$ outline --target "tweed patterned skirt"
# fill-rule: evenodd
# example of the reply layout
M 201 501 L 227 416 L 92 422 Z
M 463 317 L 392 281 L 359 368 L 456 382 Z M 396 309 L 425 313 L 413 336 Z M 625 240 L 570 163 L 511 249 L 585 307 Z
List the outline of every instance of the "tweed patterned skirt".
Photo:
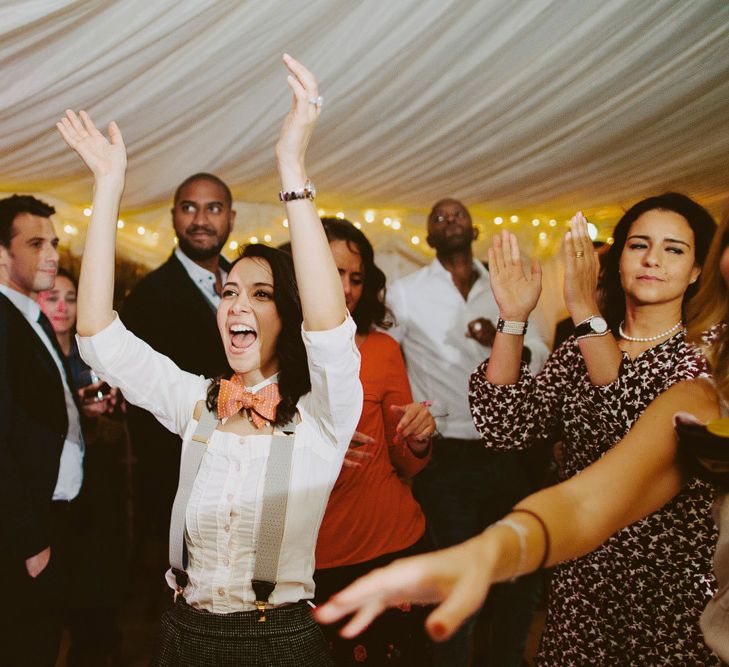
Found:
M 257 611 L 217 614 L 192 608 L 180 598 L 172 608 L 163 615 L 158 649 L 153 664 L 159 667 L 227 666 L 246 667 L 332 667 L 333 663 L 322 631 L 312 618 L 310 607 L 304 602 L 289 606 L 266 610 L 266 622 L 258 622 Z

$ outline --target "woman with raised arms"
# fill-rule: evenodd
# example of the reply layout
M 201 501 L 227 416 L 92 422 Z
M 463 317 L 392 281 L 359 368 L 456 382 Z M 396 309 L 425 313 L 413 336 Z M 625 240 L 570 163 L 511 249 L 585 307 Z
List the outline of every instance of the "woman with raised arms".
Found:
M 354 341 L 355 325 L 347 313 L 338 273 L 313 202 L 313 188 L 307 176 L 303 157 L 322 103 L 314 76 L 289 55 L 283 55 L 293 100 L 275 148 L 294 257 L 263 245 L 249 245 L 230 269 L 217 313 L 218 326 L 232 374 L 229 378 L 210 380 L 181 371 L 171 361 L 128 332 L 112 309 L 113 276 L 116 224 L 125 175 L 126 152 L 119 128 L 111 122 L 108 142 L 85 112 L 67 112 L 56 127 L 94 174 L 94 198 L 80 278 L 78 312 L 80 353 L 102 379 L 122 390 L 127 400 L 150 411 L 167 427 L 183 438 L 180 483 L 172 517 L 170 586 L 176 591 L 174 607 L 164 615 L 156 665 L 331 665 L 327 645 L 305 602 L 313 597 L 314 548 L 321 517 L 361 413 L 362 392 L 358 377 L 360 358 Z M 169 322 L 171 336 L 175 335 L 175 322 Z

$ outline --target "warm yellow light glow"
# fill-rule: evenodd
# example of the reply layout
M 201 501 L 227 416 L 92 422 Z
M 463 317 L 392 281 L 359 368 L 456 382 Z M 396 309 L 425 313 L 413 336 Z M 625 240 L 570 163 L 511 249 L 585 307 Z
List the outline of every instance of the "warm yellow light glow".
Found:
M 609 245 L 612 245 L 614 242 L 614 238 L 612 237 L 608 237 L 606 241 Z
M 87 207 L 83 209 L 83 215 L 86 217 L 90 217 L 92 213 L 92 209 L 89 207 Z
M 391 226 L 392 222 L 391 218 L 387 217 L 386 216 L 383 220 L 383 225 L 388 226 L 388 227 Z
M 342 211 L 338 211 L 336 214 L 336 218 L 340 219 L 344 219 L 344 214 Z
M 356 221 L 353 223 L 356 228 L 361 229 L 362 226 L 360 222 L 358 221 Z
M 552 219 L 549 221 L 549 225 L 552 227 L 556 226 L 557 222 L 556 220 Z
M 375 219 L 375 214 L 373 211 L 369 210 L 364 212 L 364 218 L 367 223 L 372 223 Z
M 413 235 L 410 240 L 413 245 L 418 245 L 420 242 L 420 237 L 416 235 Z
M 121 219 L 120 218 L 117 222 L 117 228 L 120 229 L 124 228 L 125 224 L 123 220 Z
M 288 219 L 284 219 L 282 224 L 284 228 L 288 228 Z
M 266 234 L 265 236 L 264 234 L 264 241 L 267 243 L 271 242 L 272 238 L 270 234 Z
M 401 228 L 401 224 L 399 220 L 397 219 L 396 219 L 392 221 L 392 225 L 391 225 L 393 229 L 398 230 Z
M 258 239 L 256 236 L 252 236 L 249 238 L 249 242 L 254 244 L 258 243 Z
M 324 217 L 326 212 L 325 211 L 324 209 L 320 208 L 319 210 L 318 208 L 318 213 L 319 217 Z
M 503 222 L 503 218 L 500 216 L 498 216 L 494 218 L 494 223 L 497 225 L 501 225 Z
M 510 221 L 513 223 L 515 223 L 519 221 L 519 217 L 517 215 L 513 215 L 510 217 Z
M 592 241 L 596 240 L 596 239 L 598 235 L 598 229 L 593 223 L 589 222 L 587 224 L 588 234 L 590 238 Z
M 547 238 L 547 233 L 545 232 L 540 232 L 539 235 L 540 240 L 546 240 Z
M 229 243 L 229 248 L 234 251 L 238 249 L 239 245 L 237 241 L 234 240 Z
M 67 224 L 67 225 L 64 226 L 64 232 L 68 234 L 73 234 L 73 233 L 75 230 L 76 229 L 72 226 Z
M 144 235 L 146 232 L 146 230 L 144 226 L 139 226 L 137 229 L 137 233 L 140 235 Z
M 532 225 L 536 227 L 537 225 L 538 227 L 540 223 L 539 219 L 536 218 L 532 220 Z

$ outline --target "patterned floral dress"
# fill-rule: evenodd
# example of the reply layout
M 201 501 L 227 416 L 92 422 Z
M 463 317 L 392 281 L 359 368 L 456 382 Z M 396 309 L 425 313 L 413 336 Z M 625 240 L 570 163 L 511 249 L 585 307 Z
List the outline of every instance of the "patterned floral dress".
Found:
M 717 588 L 711 566 L 717 535 L 711 515 L 712 489 L 708 484 L 692 478 L 680 494 L 655 513 L 615 534 L 591 554 L 556 567 L 549 598 L 547 619 L 537 665 L 560 667 L 719 665 L 719 661 L 705 645 L 699 626 L 699 616 Z M 486 360 L 470 378 L 470 400 L 473 419 L 488 448 L 497 450 L 524 449 L 546 441 L 563 441 L 562 479 L 570 478 L 597 460 L 625 436 L 650 402 L 674 383 L 706 373 L 705 361 L 698 351 L 686 343 L 683 332 L 644 352 L 633 360 L 624 352 L 617 381 L 605 386 L 592 386 L 576 340 L 572 336 L 552 354 L 540 374 L 534 377 L 523 363 L 518 381 L 512 385 L 492 385 L 485 380 Z

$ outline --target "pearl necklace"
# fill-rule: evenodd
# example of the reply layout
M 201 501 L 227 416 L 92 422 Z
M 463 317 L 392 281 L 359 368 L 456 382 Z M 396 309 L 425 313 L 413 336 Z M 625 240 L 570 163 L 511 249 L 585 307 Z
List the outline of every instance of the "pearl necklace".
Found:
M 618 328 L 619 334 L 621 338 L 631 342 L 653 342 L 665 337 L 683 326 L 682 320 L 680 321 L 667 330 L 657 335 L 649 337 L 633 337 L 625 334 L 622 327 L 624 323 L 624 321 L 620 323 Z

